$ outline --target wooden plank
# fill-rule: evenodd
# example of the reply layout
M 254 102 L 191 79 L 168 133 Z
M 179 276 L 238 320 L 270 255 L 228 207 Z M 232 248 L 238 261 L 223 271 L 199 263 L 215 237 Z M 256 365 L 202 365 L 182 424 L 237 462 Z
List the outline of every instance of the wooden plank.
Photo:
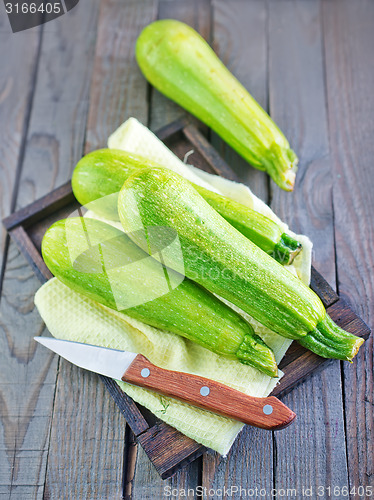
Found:
M 86 134 L 87 139 L 85 151 L 105 146 L 109 135 L 124 121 L 132 115 L 144 122 L 148 116 L 147 87 L 135 61 L 134 54 L 135 40 L 142 27 L 152 21 L 156 16 L 156 2 L 152 0 L 131 1 L 124 4 L 119 0 L 107 0 L 101 1 L 96 49 L 91 82 L 89 113 Z M 122 441 L 117 441 L 110 454 L 112 464 L 105 467 L 113 467 L 116 473 L 111 475 L 110 486 L 104 493 L 98 487 L 88 468 L 83 479 L 80 487 L 85 489 L 85 498 L 105 498 L 118 495 L 123 485 L 118 474 L 122 475 L 122 464 L 119 472 L 118 463 L 123 459 L 128 462 L 129 446 L 126 446 L 125 455 L 123 449 L 125 437 L 125 422 L 122 418 L 118 423 L 123 435 Z M 60 452 L 57 439 L 56 443 L 51 443 L 50 456 L 54 458 L 55 464 L 61 462 L 62 466 L 70 457 L 74 457 L 76 452 L 75 440 L 70 441 L 66 447 L 65 458 L 60 459 Z M 136 422 L 134 403 L 130 401 L 133 412 L 129 420 L 137 433 L 145 432 L 144 421 L 138 414 L 138 422 Z M 56 473 L 56 467 L 50 466 L 47 481 L 47 488 L 52 484 L 54 488 L 52 498 L 56 497 L 58 492 L 58 480 L 51 476 Z M 56 400 L 56 408 L 63 408 L 65 401 L 64 397 Z M 89 400 L 85 406 L 85 411 L 89 411 Z M 87 398 L 87 394 L 82 394 L 82 399 Z M 80 443 L 84 442 L 82 434 Z M 112 487 L 111 495 L 107 494 Z M 122 411 L 126 408 L 121 404 Z M 106 459 L 103 454 L 102 461 Z M 117 411 L 116 415 L 122 415 Z M 102 446 L 106 446 L 105 441 Z
M 61 208 L 74 201 L 74 197 L 71 186 L 71 180 L 58 188 L 55 189 L 30 204 L 23 207 L 10 215 L 3 220 L 3 224 L 8 231 L 13 229 L 20 225 L 26 228 L 39 220 L 41 213 L 45 217 L 56 212 Z
M 131 500 L 151 500 L 165 498 L 177 498 L 181 500 L 185 498 L 192 499 L 196 497 L 196 492 L 199 485 L 197 479 L 200 475 L 201 463 L 200 459 L 195 460 L 192 464 L 184 468 L 172 477 L 168 479 L 162 480 L 151 463 L 142 447 L 138 446 L 135 453 L 133 467 L 127 479 L 127 496 L 124 498 L 131 498 Z
M 75 165 L 82 155 L 88 109 L 88 96 L 90 88 L 90 82 L 99 0 L 95 0 L 90 9 L 78 5 L 64 16 L 46 25 L 40 56 L 40 65 L 37 77 L 37 85 L 33 103 L 33 108 L 28 135 L 26 152 L 17 201 L 17 208 L 23 207 L 61 185 L 68 180 Z M 43 165 L 43 176 L 39 171 Z
M 335 228 L 338 284 L 339 291 L 349 303 L 355 304 L 357 310 L 369 324 L 373 324 L 374 310 L 374 294 L 372 282 L 374 232 L 372 223 L 374 179 L 372 165 L 374 146 L 372 141 L 374 101 L 373 93 L 374 69 L 371 63 L 374 38 L 374 6 L 373 2 L 359 1 L 354 3 L 344 0 L 338 4 L 328 1 L 323 3 L 323 13 L 330 140 L 331 140 L 333 175 L 333 194 L 335 213 Z M 344 363 L 343 372 L 344 402 L 349 476 L 350 487 L 373 486 L 374 482 L 373 374 L 373 338 L 371 337 L 350 367 Z
M 211 34 L 210 17 L 210 0 L 192 0 L 188 2 L 181 0 L 172 2 L 168 0 L 159 0 L 158 19 L 175 19 L 184 22 L 193 27 L 205 38 L 209 39 Z M 185 110 L 152 87 L 150 87 L 150 101 L 151 105 L 150 109 L 148 126 L 153 130 L 157 130 L 169 123 L 181 118 L 187 116 L 192 123 L 196 124 L 197 120 L 187 113 Z M 205 130 L 207 128 L 201 127 Z
M 28 236 L 25 230 L 22 226 L 18 226 L 9 233 L 11 237 L 21 251 L 26 257 L 26 259 L 33 270 L 36 276 L 42 283 L 53 277 L 53 276 L 46 265 L 40 253 L 36 248 Z
M 179 472 L 171 478 L 163 481 L 155 472 L 154 468 L 150 464 L 146 454 L 141 447 L 137 445 L 133 451 L 131 470 L 128 471 L 126 486 L 127 494 L 131 494 L 131 499 L 150 499 L 163 497 L 165 486 L 180 489 L 178 490 L 198 487 L 201 465 L 201 461 L 196 461 Z M 183 21 L 200 28 L 204 33 L 208 33 L 210 29 L 209 22 L 210 0 L 197 0 L 193 2 L 178 1 L 174 2 L 167 2 L 160 0 L 157 16 L 159 18 L 171 18 Z M 150 104 L 148 115 L 148 120 L 142 122 L 153 130 L 157 130 L 179 117 L 187 115 L 184 111 L 155 90 L 149 88 Z M 183 453 L 188 461 L 200 455 L 204 449 L 196 443 L 183 437 Z M 139 440 L 145 450 L 151 451 L 156 460 L 160 450 L 154 449 L 152 433 L 158 430 L 153 428 L 149 433 L 141 436 Z M 165 435 L 170 445 L 165 447 L 172 450 L 173 462 L 178 454 L 178 443 L 182 437 L 180 433 L 176 433 L 173 439 L 173 430 Z M 162 467 L 170 471 L 163 476 L 167 477 L 173 469 L 173 464 L 167 462 L 159 469 L 162 476 Z
M 212 171 L 215 175 L 220 175 L 230 180 L 234 181 L 239 182 L 239 178 L 234 171 L 233 171 L 216 151 L 215 149 L 212 149 L 210 144 L 203 135 L 194 133 L 197 129 L 191 125 L 187 125 L 184 129 L 184 133 L 186 137 L 189 141 L 202 155 L 204 160 L 210 164 Z M 197 166 L 196 163 L 193 163 L 194 166 Z
M 152 461 L 156 468 L 162 479 L 166 479 L 199 457 L 205 452 L 205 448 L 193 440 L 188 438 L 175 429 L 170 427 L 162 422 L 157 422 L 154 426 L 137 438 L 143 449 L 149 457 L 152 457 Z M 165 450 L 173 447 L 173 453 L 168 455 Z M 183 461 L 181 457 L 185 457 Z
M 1 421 L 4 446 L 0 454 L 1 483 L 9 487 L 9 498 L 15 498 L 23 493 L 42 499 L 47 467 L 52 411 L 54 402 L 57 360 L 35 345 L 32 336 L 44 334 L 44 326 L 37 311 L 34 307 L 33 297 L 40 284 L 25 260 L 11 243 L 5 270 L 0 315 L 1 367 L 0 382 L 2 403 L 7 410 Z M 32 111 L 27 131 L 27 139 L 17 198 L 18 206 L 27 204 L 68 179 L 71 171 L 71 163 L 81 155 L 86 115 L 88 85 L 98 1 L 91 3 L 89 14 L 80 6 L 44 27 L 32 104 Z M 21 397 L 14 399 L 15 384 Z M 27 57 L 27 44 L 24 40 L 24 49 Z M 15 38 L 23 34 L 15 34 Z
M 9 248 L 0 312 L 0 340 L 1 344 L 0 363 L 2 368 L 0 374 L 0 398 L 2 411 L 0 417 L 0 484 L 9 487 L 10 494 L 17 486 L 33 485 L 35 493 L 39 492 L 38 486 L 44 483 L 45 471 L 48 448 L 51 411 L 53 406 L 55 374 L 57 367 L 56 362 L 48 353 L 40 351 L 32 340 L 32 336 L 42 334 L 44 328 L 33 305 L 33 297 L 39 285 L 32 270 L 13 244 Z
M 157 0 L 128 0 L 125 5 L 117 0 L 103 0 L 100 12 L 100 21 L 93 72 L 90 99 L 91 104 L 88 118 L 86 152 L 102 147 L 106 147 L 109 135 L 128 118 L 133 116 L 146 125 L 148 115 L 147 84 L 138 67 L 134 54 L 136 38 L 144 27 L 156 18 L 157 6 Z
M 136 405 L 133 400 L 123 392 L 119 390 L 115 381 L 106 377 L 101 377 L 112 396 L 125 418 L 128 425 L 131 429 L 132 435 L 126 431 L 126 437 L 128 434 L 124 459 L 127 464 L 123 464 L 126 471 L 125 486 L 125 490 L 131 487 L 134 471 L 134 458 L 137 452 L 136 444 L 139 443 L 162 479 L 168 478 L 179 470 L 195 460 L 204 453 L 205 448 L 194 441 L 188 438 L 175 429 L 160 421 L 146 409 Z M 149 417 L 149 423 L 145 418 Z
M 36 28 L 14 35 L 11 30 L 7 17 L 4 12 L 0 19 L 0 44 L 2 48 L 0 55 L 0 65 L 2 69 L 0 76 L 0 221 L 14 209 L 13 193 L 17 182 L 19 166 L 24 152 L 24 141 L 30 114 L 33 89 L 37 64 L 40 39 L 40 28 Z M 0 291 L 3 271 L 3 258 L 5 250 L 6 232 L 1 226 L 0 231 Z
M 320 292 L 319 295 L 325 307 L 329 307 L 339 300 L 339 296 L 337 294 L 330 285 L 326 281 L 318 271 L 312 265 L 311 276 L 311 280 L 310 285 L 313 290 Z M 329 275 L 332 274 L 330 269 Z
M 270 111 L 272 116 L 288 138 L 300 159 L 295 190 L 292 194 L 282 191 L 272 183 L 272 207 L 281 218 L 290 224 L 292 230 L 308 234 L 314 243 L 313 257 L 317 267 L 331 284 L 335 285 L 334 243 L 329 146 L 328 135 L 320 13 L 320 2 L 302 2 L 282 0 L 269 2 L 269 77 Z M 337 485 L 341 487 L 347 484 L 348 476 L 346 460 L 342 394 L 339 362 L 332 362 L 324 371 L 313 376 L 282 399 L 298 416 L 292 428 L 274 434 L 274 441 L 277 451 L 274 482 L 274 488 L 295 488 L 299 492 L 304 487 L 312 487 L 315 493 L 318 486 Z M 311 361 L 319 362 L 314 355 L 307 353 Z
M 344 299 L 341 298 L 328 309 L 330 317 L 336 322 L 344 329 L 356 335 L 358 335 L 366 339 L 369 339 L 370 331 L 369 327 L 364 322 L 361 318 L 357 316 L 350 306 L 349 307 Z
M 14 487 L 11 491 L 9 486 L 3 487 L 0 486 L 0 500 L 18 500 L 22 497 L 22 500 L 33 500 L 36 498 L 42 498 L 43 492 L 43 486 L 26 485 L 27 486 L 20 486 Z
M 213 4 L 214 22 L 212 33 L 212 45 L 219 57 L 264 109 L 268 108 L 267 42 L 267 13 L 266 2 L 239 0 L 229 1 L 215 0 Z M 249 185 L 253 192 L 267 203 L 268 201 L 268 178 L 266 174 L 253 168 L 212 131 L 211 141 L 220 154 L 243 182 Z
M 80 369 L 61 359 L 56 392 L 48 460 L 48 474 L 43 499 L 68 498 L 83 498 L 96 499 L 121 497 L 122 457 L 124 442 L 124 421 L 113 400 L 109 396 L 98 375 Z
M 257 495 L 253 493 L 253 498 L 266 498 L 266 494 L 259 496 L 259 492 L 262 488 L 267 491 L 268 496 L 273 486 L 273 472 L 274 450 L 271 432 L 265 431 L 247 426 L 245 426 L 235 441 L 226 458 L 215 454 L 205 454 L 204 461 L 202 484 L 207 490 L 216 491 L 216 495 L 209 497 L 219 500 L 229 498 L 240 499 L 246 497 L 237 490 L 229 496 L 224 492 L 223 487 L 229 488 L 235 486 L 242 488 L 247 492 L 250 490 L 258 491 Z
M 47 428 L 40 422 L 50 417 L 44 413 L 43 405 L 48 399 L 48 386 L 45 369 L 40 372 L 36 384 L 28 387 L 34 398 L 20 415 L 15 406 L 21 403 L 19 396 L 20 390 L 19 365 L 23 366 L 28 356 L 28 343 L 25 338 L 16 339 L 8 330 L 7 323 L 14 322 L 14 308 L 18 307 L 26 313 L 27 301 L 22 304 L 23 293 L 9 297 L 9 304 L 3 304 L 0 313 L 0 344 L 1 348 L 0 361 L 1 368 L 0 387 L 0 498 L 11 498 L 16 489 L 25 498 L 41 498 L 41 487 L 36 479 L 39 475 L 38 465 L 45 463 L 46 453 L 47 432 L 38 432 L 38 445 L 30 446 L 30 441 L 34 444 L 35 427 Z M 2 49 L 0 56 L 1 73 L 0 80 L 0 219 L 8 214 L 14 207 L 14 193 L 19 175 L 19 168 L 24 152 L 25 137 L 29 121 L 40 38 L 40 28 L 35 28 L 14 36 L 11 31 L 8 21 L 4 13 L 0 18 L 0 42 Z M 6 253 L 6 243 L 5 231 L 3 226 L 0 230 L 0 295 L 2 287 L 6 256 L 11 264 L 11 276 L 16 280 L 14 268 L 18 266 L 17 252 L 14 246 Z M 40 448 L 34 464 L 27 460 L 24 455 L 15 453 L 18 445 L 22 440 L 27 441 L 30 449 Z M 29 466 L 29 472 L 26 476 L 30 481 L 30 486 L 25 487 L 19 485 L 22 480 L 19 473 L 24 466 Z M 29 287 L 30 273 L 23 273 L 25 288 Z M 41 360 L 37 355 L 34 366 Z M 9 352 L 14 353 L 9 360 Z M 32 414 L 38 415 L 32 420 Z M 38 398 L 42 393 L 45 397 Z
M 114 390 L 114 385 L 117 389 L 117 385 L 114 380 L 104 376 L 101 376 L 103 382 L 108 389 L 111 393 L 114 401 L 117 405 L 121 411 L 126 420 L 127 424 L 131 427 L 133 433 L 137 436 L 142 434 L 146 432 L 150 427 L 144 418 L 140 410 L 133 401 L 127 394 L 120 390 Z M 127 402 L 124 405 L 124 399 Z
M 248 2 L 236 1 L 215 1 L 213 5 L 213 44 L 215 51 L 233 73 L 262 105 L 267 107 L 267 72 L 266 3 L 252 0 Z M 273 483 L 273 452 L 272 433 L 246 427 L 235 442 L 226 459 L 216 453 L 205 455 L 203 461 L 203 486 L 207 488 L 220 489 L 223 484 L 239 485 L 245 488 L 266 488 L 269 492 Z M 219 137 L 212 133 L 212 142 L 238 176 L 253 189 L 256 194 L 266 201 L 268 193 L 266 175 L 252 168 L 226 145 Z M 216 498 L 225 498 L 223 493 Z

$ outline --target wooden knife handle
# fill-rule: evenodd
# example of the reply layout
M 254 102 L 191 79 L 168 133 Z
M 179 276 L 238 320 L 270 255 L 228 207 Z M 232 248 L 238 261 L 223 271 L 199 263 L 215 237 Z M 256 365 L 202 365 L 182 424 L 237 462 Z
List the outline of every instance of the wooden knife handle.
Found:
M 123 381 L 156 391 L 161 394 L 175 398 L 193 405 L 242 422 L 254 426 L 270 430 L 277 430 L 288 426 L 296 417 L 295 413 L 275 397 L 258 398 L 249 396 L 236 390 L 212 380 L 190 374 L 163 369 L 154 365 L 143 355 L 138 354 L 122 378 Z

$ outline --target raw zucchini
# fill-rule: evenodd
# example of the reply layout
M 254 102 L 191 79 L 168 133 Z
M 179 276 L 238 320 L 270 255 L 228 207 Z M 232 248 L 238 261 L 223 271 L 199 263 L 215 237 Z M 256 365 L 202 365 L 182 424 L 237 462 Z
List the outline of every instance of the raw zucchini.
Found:
M 153 162 L 140 156 L 119 150 L 107 149 L 101 149 L 88 154 L 79 161 L 73 173 L 72 184 L 74 195 L 82 205 L 86 205 L 104 217 L 111 220 L 118 220 L 117 195 L 126 179 L 139 168 L 158 166 Z M 208 190 L 200 186 L 193 184 L 195 188 L 212 207 L 232 225 L 245 236 L 267 253 L 283 264 L 290 264 L 301 249 L 301 244 L 283 231 L 275 222 L 259 213 L 231 199 Z
M 292 151 L 286 138 L 268 115 L 218 58 L 212 49 L 197 32 L 184 23 L 174 20 L 160 20 L 150 24 L 141 32 L 136 45 L 136 56 L 138 64 L 148 81 L 164 94 L 185 108 L 214 130 L 234 149 L 256 168 L 267 171 L 277 184 L 288 192 L 294 188 L 296 166 L 298 161 L 296 154 Z
M 109 225 L 94 219 L 77 217 L 59 221 L 52 225 L 46 233 L 42 242 L 42 253 L 46 265 L 57 278 L 72 289 L 112 309 L 123 311 L 128 315 L 152 326 L 169 331 L 189 339 L 216 353 L 233 358 L 252 366 L 271 376 L 277 376 L 277 367 L 273 352 L 254 332 L 251 326 L 239 315 L 212 294 L 186 278 L 171 270 L 167 269 L 132 242 L 123 232 Z
M 267 217 L 227 197 L 218 194 L 196 185 L 193 185 L 196 190 L 209 204 L 213 208 L 228 222 L 247 238 L 280 263 L 286 265 L 291 264 L 296 256 L 300 253 L 302 247 L 301 243 L 288 234 L 283 232 L 279 225 Z
M 118 194 L 123 184 L 127 178 L 138 170 L 142 168 L 155 166 L 155 162 L 138 155 L 120 150 L 110 149 L 101 149 L 92 152 L 86 155 L 77 163 L 72 176 L 72 188 L 76 198 L 82 206 L 86 206 L 102 216 L 110 220 L 119 220 L 117 204 L 118 204 Z
M 132 232 L 141 223 L 146 231 L 153 226 L 169 227 L 177 231 L 184 258 L 184 269 L 185 275 L 209 290 L 236 305 L 267 327 L 285 337 L 302 340 L 303 344 L 323 356 L 351 360 L 364 340 L 343 331 L 328 318 L 324 307 L 318 296 L 282 266 L 242 235 L 210 207 L 191 185 L 180 176 L 164 168 L 147 168 L 137 172 L 128 179 L 121 190 L 118 201 L 118 208 L 121 222 L 126 232 Z M 140 246 L 145 244 L 133 232 L 130 237 Z

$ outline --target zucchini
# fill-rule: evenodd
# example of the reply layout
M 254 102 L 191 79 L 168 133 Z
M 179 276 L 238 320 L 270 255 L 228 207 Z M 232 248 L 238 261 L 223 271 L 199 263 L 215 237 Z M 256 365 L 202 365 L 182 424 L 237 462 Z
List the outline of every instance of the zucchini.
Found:
M 118 204 L 118 194 L 123 184 L 127 178 L 141 168 L 156 166 L 154 162 L 138 155 L 120 150 L 110 149 L 101 149 L 92 152 L 86 155 L 77 163 L 72 176 L 72 187 L 74 195 L 81 205 L 93 210 L 93 211 L 107 219 L 117 221 L 119 220 L 117 204 Z
M 117 206 L 117 195 L 126 179 L 138 169 L 147 167 L 158 166 L 153 161 L 120 150 L 102 149 L 90 153 L 83 157 L 77 164 L 72 177 L 72 184 L 74 195 L 81 204 L 90 207 L 100 215 L 111 220 L 119 220 Z M 259 213 L 227 197 L 223 196 L 197 185 L 193 183 L 194 187 L 213 208 L 240 232 L 267 253 L 283 264 L 290 264 L 301 249 L 301 244 L 281 229 L 275 222 Z
M 158 20 L 145 27 L 138 38 L 136 45 L 136 58 L 140 68 L 149 82 L 161 92 L 196 116 L 210 127 L 255 168 L 266 171 L 283 190 L 292 191 L 294 186 L 297 157 L 284 135 L 269 116 L 218 58 L 212 49 L 197 32 L 184 23 L 174 20 Z
M 118 200 L 118 210 L 123 228 L 130 233 L 140 221 L 146 231 L 153 226 L 169 227 L 177 232 L 183 254 L 185 275 L 210 291 L 224 298 L 239 307 L 265 326 L 284 337 L 301 340 L 305 346 L 325 357 L 334 357 L 351 360 L 364 340 L 348 333 L 341 329 L 329 319 L 320 298 L 307 286 L 235 229 L 214 210 L 207 203 L 192 186 L 180 176 L 166 169 L 157 167 L 143 169 L 132 175 L 123 185 Z M 129 236 L 141 247 L 145 244 L 133 233 Z M 171 255 L 169 264 L 179 270 L 175 259 Z
M 228 222 L 242 234 L 251 241 L 281 264 L 288 265 L 292 263 L 294 259 L 300 252 L 302 248 L 301 243 L 288 234 L 283 232 L 279 225 L 267 217 L 227 197 L 218 194 L 199 186 L 193 184 L 194 188 L 209 204 L 213 208 Z
M 76 217 L 58 221 L 49 228 L 42 241 L 42 252 L 45 263 L 50 270 L 59 280 L 72 289 L 112 309 L 123 311 L 128 315 L 152 326 L 166 330 L 191 340 L 214 352 L 237 360 L 245 364 L 250 365 L 273 377 L 277 375 L 277 367 L 273 352 L 254 332 L 252 327 L 239 315 L 212 294 L 174 271 L 167 269 L 132 242 L 130 238 L 121 231 L 103 222 L 93 219 Z

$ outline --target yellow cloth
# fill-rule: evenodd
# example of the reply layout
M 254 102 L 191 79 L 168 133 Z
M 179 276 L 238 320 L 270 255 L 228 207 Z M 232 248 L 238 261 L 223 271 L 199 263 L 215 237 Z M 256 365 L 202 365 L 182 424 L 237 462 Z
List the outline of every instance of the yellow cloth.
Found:
M 39 289 L 35 297 L 35 303 L 51 334 L 57 338 L 76 341 L 142 353 L 153 363 L 164 368 L 196 374 L 218 381 L 253 396 L 264 397 L 272 391 L 278 380 L 269 377 L 250 367 L 215 354 L 196 344 L 170 333 L 146 325 L 123 314 L 105 307 L 71 290 L 56 279 L 52 279 Z M 146 407 L 162 420 L 176 428 L 191 438 L 223 455 L 227 454 L 243 424 L 159 395 L 147 390 L 117 381 L 121 388 L 137 402 Z M 109 139 L 110 147 L 120 148 L 146 156 L 180 173 L 194 182 L 212 186 L 215 190 L 233 198 L 278 221 L 274 213 L 245 186 L 200 171 L 184 164 L 172 153 L 145 127 L 132 117 Z M 254 327 L 255 331 L 272 347 L 278 363 L 292 342 L 275 334 L 255 321 L 247 315 L 243 314 Z M 311 243 L 305 236 L 299 237 L 305 248 L 293 266 L 288 266 L 290 271 L 298 275 L 305 283 L 309 283 L 311 256 Z

